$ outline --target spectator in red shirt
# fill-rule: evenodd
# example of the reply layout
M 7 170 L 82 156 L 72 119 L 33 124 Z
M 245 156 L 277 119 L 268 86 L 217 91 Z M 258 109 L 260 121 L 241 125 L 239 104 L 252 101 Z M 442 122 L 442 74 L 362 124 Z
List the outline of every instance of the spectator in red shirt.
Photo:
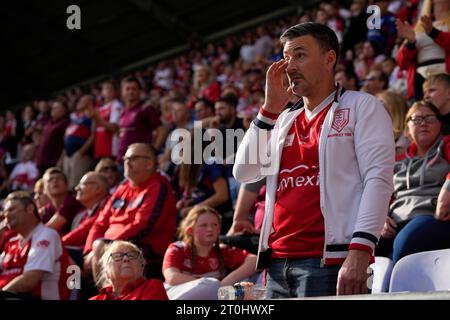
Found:
M 10 238 L 5 245 L 5 250 L 0 256 L 0 288 L 1 296 L 5 296 L 3 291 L 18 295 L 15 298 L 33 298 L 57 300 L 67 298 L 68 294 L 66 283 L 67 277 L 68 257 L 62 246 L 61 240 L 57 232 L 43 225 L 40 221 L 37 208 L 28 192 L 19 191 L 9 194 L 5 203 L 5 216 L 8 227 L 18 235 Z
M 99 159 L 105 157 L 117 157 L 119 140 L 118 139 L 120 114 L 123 107 L 120 101 L 116 97 L 116 92 L 114 84 L 112 81 L 107 81 L 102 84 L 102 89 L 101 94 L 104 100 L 104 104 L 98 109 L 94 109 L 92 106 L 88 111 L 89 117 L 95 121 L 94 159 Z
M 193 85 L 191 91 L 191 97 L 188 103 L 188 108 L 193 109 L 195 103 L 198 99 L 203 98 L 207 99 L 213 102 L 217 101 L 221 94 L 221 88 L 219 82 L 215 81 L 214 76 L 212 72 L 207 65 L 201 65 L 195 70 L 194 74 Z
M 106 240 L 126 240 L 131 241 L 143 248 L 144 255 L 147 261 L 147 267 L 146 274 L 162 278 L 161 271 L 162 258 L 169 244 L 173 241 L 176 230 L 176 216 L 175 199 L 172 189 L 168 180 L 156 171 L 156 164 L 155 153 L 149 145 L 141 143 L 137 143 L 129 146 L 124 158 L 126 181 L 120 185 L 110 198 L 89 232 L 85 247 L 85 272 L 93 273 L 95 280 L 98 273 L 98 262 L 101 256 Z
M 140 100 L 141 90 L 141 85 L 138 79 L 133 77 L 129 77 L 122 80 L 122 95 L 125 105 L 119 122 L 120 132 L 119 148 L 117 158 L 117 163 L 122 163 L 122 158 L 130 144 L 137 143 L 147 143 L 153 145 L 156 151 L 161 148 L 165 139 L 165 130 L 161 124 L 160 120 L 153 107 L 145 107 Z M 157 137 L 153 140 L 153 134 Z
M 70 229 L 73 219 L 82 207 L 82 206 L 68 190 L 67 181 L 66 177 L 60 168 L 54 167 L 48 169 L 43 176 L 45 192 L 51 200 L 41 211 L 42 222 L 46 224 L 47 226 L 56 230 L 63 234 L 67 233 Z
M 91 171 L 85 174 L 75 188 L 77 192 L 76 199 L 84 206 L 72 221 L 71 231 L 63 237 L 63 242 L 65 246 L 75 246 L 82 252 L 89 232 L 99 213 L 106 203 L 106 201 L 109 196 L 109 184 L 105 176 L 99 173 Z
M 221 216 L 217 211 L 210 207 L 203 206 L 192 209 L 182 223 L 179 230 L 180 241 L 171 244 L 166 252 L 164 259 L 163 270 L 166 281 L 166 288 L 170 299 L 207 300 L 217 299 L 217 291 L 220 285 L 231 285 L 253 275 L 256 271 L 256 256 L 248 253 L 244 250 L 219 244 L 219 237 L 221 226 Z
M 89 300 L 168 300 L 162 281 L 158 279 L 145 279 L 143 275 L 145 260 L 141 251 L 137 246 L 130 242 L 124 241 L 115 241 L 106 249 L 100 261 L 102 268 L 102 273 L 98 283 L 101 289 L 99 294 Z

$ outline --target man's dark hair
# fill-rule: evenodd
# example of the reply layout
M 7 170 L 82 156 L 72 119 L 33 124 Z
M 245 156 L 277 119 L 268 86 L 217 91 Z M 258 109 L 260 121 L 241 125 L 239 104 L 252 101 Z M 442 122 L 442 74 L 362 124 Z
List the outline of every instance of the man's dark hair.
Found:
M 215 102 L 223 102 L 235 108 L 237 107 L 239 101 L 237 97 L 233 94 L 228 94 L 223 96 L 222 96 Z
M 334 31 L 328 27 L 322 24 L 313 22 L 306 22 L 293 26 L 288 29 L 281 35 L 280 40 L 283 45 L 288 41 L 300 37 L 309 35 L 316 39 L 320 46 L 322 50 L 327 51 L 331 50 L 335 51 L 336 55 L 336 61 L 334 67 L 335 67 L 339 59 L 339 51 L 340 49 L 338 40 L 336 35 Z
M 66 101 L 61 98 L 57 97 L 59 98 L 56 98 L 53 102 L 53 103 L 57 102 L 57 103 L 61 104 L 61 106 L 65 109 L 66 115 L 69 111 L 69 109 L 67 104 Z
M 125 85 L 123 84 L 132 82 L 137 84 L 139 89 L 142 89 L 141 83 L 140 82 L 136 77 L 132 76 L 128 76 L 124 78 L 123 78 L 121 82 L 121 85 Z
M 355 72 L 354 72 L 352 68 L 347 68 L 343 70 L 340 71 L 343 72 L 345 77 L 347 81 L 354 80 L 355 85 L 358 90 L 359 88 L 359 79 Z
M 358 82 L 358 78 L 356 74 L 353 70 L 345 69 L 344 72 L 345 76 L 347 80 L 353 80 L 351 79 L 355 80 L 356 84 Z
M 210 100 L 205 98 L 201 98 L 197 100 L 196 103 L 200 103 L 199 102 L 204 104 L 206 108 L 213 110 L 214 108 L 214 103 Z
M 377 79 L 380 81 L 384 82 L 383 89 L 384 90 L 388 89 L 389 79 L 387 74 L 380 70 L 375 70 L 378 71 Z
M 179 96 L 175 96 L 177 97 L 170 98 L 168 101 L 171 103 L 177 103 L 185 105 L 186 103 L 186 101 L 183 97 Z

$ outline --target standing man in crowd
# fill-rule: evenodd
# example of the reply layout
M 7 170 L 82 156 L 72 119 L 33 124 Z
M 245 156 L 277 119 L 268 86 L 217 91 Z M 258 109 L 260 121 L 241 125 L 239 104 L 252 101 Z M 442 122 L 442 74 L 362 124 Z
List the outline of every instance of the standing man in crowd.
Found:
M 92 108 L 87 111 L 89 115 L 95 122 L 94 156 L 95 161 L 105 157 L 116 157 L 118 152 L 119 138 L 119 126 L 118 124 L 120 119 L 121 111 L 123 107 L 120 101 L 116 97 L 116 90 L 112 81 L 107 81 L 102 84 L 102 89 L 101 94 L 104 100 L 104 104 L 97 110 Z
M 164 128 L 161 124 L 159 117 L 153 107 L 144 107 L 141 101 L 141 85 L 138 79 L 132 77 L 128 77 L 122 80 L 122 95 L 125 105 L 119 122 L 120 132 L 119 148 L 117 156 L 117 162 L 121 164 L 123 163 L 122 158 L 126 151 L 128 146 L 134 143 L 147 143 L 153 146 L 158 151 L 162 146 L 165 140 Z M 156 136 L 154 141 L 153 139 L 153 135 L 154 131 Z
M 334 70 L 338 59 L 339 45 L 335 33 L 329 27 L 316 23 L 304 23 L 291 27 L 280 36 L 284 49 L 284 58 L 269 67 L 266 77 L 266 93 L 265 102 L 239 147 L 234 168 L 234 175 L 241 182 L 254 182 L 266 177 L 266 209 L 260 238 L 258 268 L 268 268 L 267 279 L 268 298 L 277 298 L 353 294 L 367 293 L 367 269 L 373 258 L 373 251 L 379 237 L 387 212 L 389 200 L 393 190 L 392 179 L 394 160 L 394 141 L 391 121 L 388 114 L 374 96 L 345 89 L 335 85 Z M 293 94 L 302 98 L 292 107 L 284 110 Z M 258 161 L 251 162 L 250 153 L 254 153 L 258 145 Z M 269 163 L 261 159 L 261 155 L 266 155 L 270 152 Z M 285 86 L 285 75 L 289 79 L 289 86 Z
M 95 98 L 91 95 L 84 95 L 78 100 L 75 112 L 71 113 L 70 118 L 71 123 L 67 128 L 65 132 L 64 143 L 64 148 L 63 171 L 67 178 L 69 190 L 72 190 L 77 185 L 84 173 L 90 170 L 93 165 L 92 152 L 92 148 L 94 140 L 94 128 L 92 120 L 86 115 L 86 112 L 94 107 L 95 103 Z
M 63 151 L 64 143 L 64 137 L 65 131 L 70 122 L 67 116 L 68 111 L 67 106 L 63 101 L 56 101 L 52 104 L 51 111 L 51 119 L 45 124 L 38 146 L 36 160 L 36 164 L 41 174 L 45 173 L 45 170 L 56 165 L 60 158 Z

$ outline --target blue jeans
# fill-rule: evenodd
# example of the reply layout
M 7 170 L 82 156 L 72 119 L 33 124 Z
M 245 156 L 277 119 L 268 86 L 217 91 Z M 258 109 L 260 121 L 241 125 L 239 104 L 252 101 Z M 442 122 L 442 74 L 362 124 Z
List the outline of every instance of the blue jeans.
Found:
M 450 221 L 440 221 L 429 215 L 424 215 L 420 216 L 416 216 L 404 225 L 399 226 L 396 237 L 393 239 L 380 238 L 379 242 L 376 249 L 376 255 L 391 257 L 394 263 L 395 263 L 403 257 L 411 254 L 420 252 L 450 248 Z
M 266 280 L 267 294 L 267 298 L 271 299 L 284 298 L 307 297 L 336 295 L 336 290 L 338 273 L 341 266 L 339 265 L 326 266 L 320 267 L 320 258 L 310 258 L 308 259 L 273 259 L 268 270 Z

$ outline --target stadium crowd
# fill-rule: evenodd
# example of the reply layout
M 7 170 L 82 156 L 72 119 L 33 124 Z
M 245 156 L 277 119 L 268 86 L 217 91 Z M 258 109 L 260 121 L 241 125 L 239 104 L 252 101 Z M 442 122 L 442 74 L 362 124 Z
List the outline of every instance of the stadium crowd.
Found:
M 283 48 L 278 37 L 290 26 L 309 21 L 325 24 L 335 31 L 341 48 L 335 72 L 335 81 L 347 89 L 369 93 L 379 99 L 392 119 L 397 161 L 393 178 L 395 190 L 375 254 L 393 257 L 394 262 L 407 254 L 450 247 L 450 219 L 448 194 L 437 203 L 438 196 L 450 178 L 450 83 L 450 0 L 354 0 L 350 1 L 324 1 L 319 5 L 308 9 L 300 16 L 290 16 L 226 38 L 216 43 L 197 44 L 188 52 L 117 77 L 70 89 L 46 99 L 37 99 L 16 112 L 9 109 L 0 116 L 0 196 L 2 203 L 0 222 L 0 290 L 19 298 L 58 299 L 169 299 L 215 299 L 218 287 L 247 279 L 261 280 L 255 268 L 258 235 L 264 213 L 265 182 L 239 185 L 232 174 L 233 162 L 239 140 L 233 133 L 246 131 L 264 103 L 266 71 L 271 64 L 283 58 Z M 225 141 L 234 140 L 233 148 L 217 148 L 212 157 L 195 162 L 178 164 L 172 157 L 179 141 L 177 128 L 194 135 L 197 129 L 202 135 L 216 128 Z M 81 271 L 81 288 L 75 296 L 66 286 L 68 265 L 77 265 Z M 380 28 L 367 28 L 367 7 L 373 4 L 380 8 Z M 418 243 L 418 231 L 427 239 L 426 243 Z M 287 105 L 292 107 L 301 97 L 294 97 Z M 202 153 L 209 147 L 205 144 L 199 147 Z

